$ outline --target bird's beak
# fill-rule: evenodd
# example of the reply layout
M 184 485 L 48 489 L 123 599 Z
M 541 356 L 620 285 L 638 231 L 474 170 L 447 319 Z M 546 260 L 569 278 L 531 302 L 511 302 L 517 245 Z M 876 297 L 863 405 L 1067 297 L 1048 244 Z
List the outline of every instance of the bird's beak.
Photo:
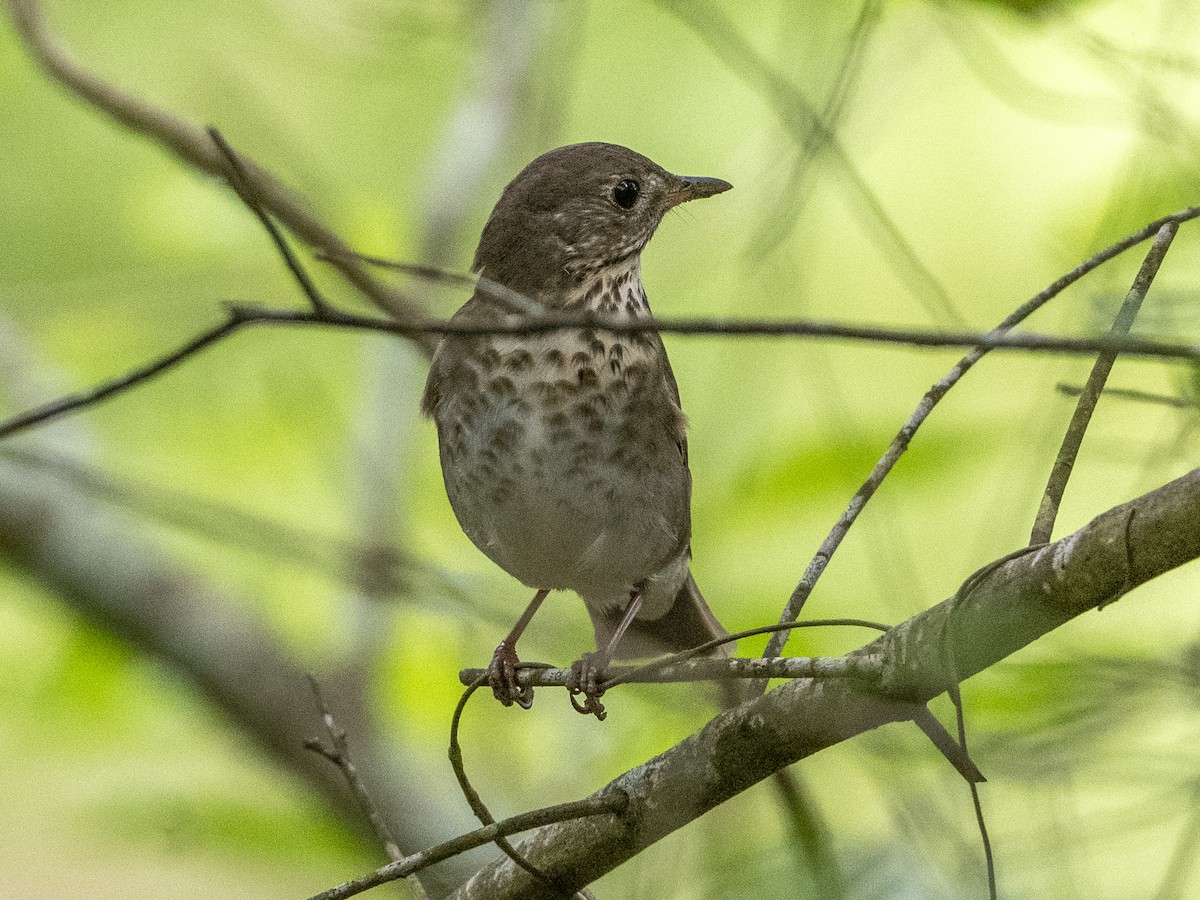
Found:
M 673 207 L 688 201 L 710 197 L 733 188 L 731 184 L 721 179 L 708 177 L 684 176 L 676 176 L 676 185 L 668 195 L 668 203 Z

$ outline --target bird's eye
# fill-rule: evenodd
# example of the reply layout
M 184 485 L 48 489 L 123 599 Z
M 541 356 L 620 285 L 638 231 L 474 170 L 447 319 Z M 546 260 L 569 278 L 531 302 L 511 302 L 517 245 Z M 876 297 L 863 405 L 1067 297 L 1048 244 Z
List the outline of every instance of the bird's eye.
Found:
M 625 179 L 620 182 L 614 187 L 612 195 L 613 200 L 616 204 L 624 209 L 631 209 L 637 201 L 640 191 L 640 186 L 637 180 L 630 179 Z

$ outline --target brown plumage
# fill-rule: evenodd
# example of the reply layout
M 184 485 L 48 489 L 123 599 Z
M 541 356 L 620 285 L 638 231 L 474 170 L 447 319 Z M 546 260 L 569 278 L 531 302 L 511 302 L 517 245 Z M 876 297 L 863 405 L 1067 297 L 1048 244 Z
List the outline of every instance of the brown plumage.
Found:
M 691 482 L 680 393 L 658 333 L 617 334 L 594 329 L 567 329 L 528 335 L 446 336 L 434 357 L 422 409 L 436 421 L 444 480 L 451 504 L 468 538 L 501 567 L 539 594 L 497 652 L 490 669 L 492 687 L 501 702 L 528 705 L 532 697 L 514 684 L 515 641 L 549 589 L 570 589 L 582 598 L 592 618 L 599 650 L 576 663 L 577 687 L 588 698 L 582 709 L 602 715 L 597 678 L 611 656 L 638 656 L 694 646 L 725 633 L 696 588 L 689 571 Z M 591 311 L 609 316 L 637 317 L 651 314 L 640 278 L 640 254 L 669 208 L 729 189 L 725 181 L 674 176 L 635 151 L 609 144 L 589 143 L 561 147 L 534 160 L 507 186 L 484 228 L 473 266 L 484 280 L 454 318 L 459 321 L 504 322 L 520 319 L 511 301 L 494 296 L 493 282 L 520 293 L 545 309 Z

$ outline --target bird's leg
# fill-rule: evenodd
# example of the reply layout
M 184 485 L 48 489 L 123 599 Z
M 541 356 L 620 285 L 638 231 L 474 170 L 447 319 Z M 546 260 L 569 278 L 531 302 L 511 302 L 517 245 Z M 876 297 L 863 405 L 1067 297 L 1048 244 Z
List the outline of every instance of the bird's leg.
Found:
M 629 599 L 621 620 L 604 648 L 585 654 L 572 665 L 567 684 L 572 704 L 579 713 L 595 715 L 598 720 L 603 720 L 607 714 L 600 700 L 604 690 L 600 682 L 621 640 L 640 610 L 643 602 L 644 585 L 638 584 L 631 589 Z M 581 704 L 574 698 L 582 692 L 585 701 Z
M 520 662 L 515 649 L 517 641 L 549 593 L 549 589 L 542 589 L 537 591 L 532 600 L 507 636 L 497 647 L 487 671 L 488 682 L 493 691 L 495 698 L 505 706 L 510 706 L 515 702 L 524 709 L 531 708 L 533 701 L 533 686 L 518 687 L 516 680 L 516 671 Z

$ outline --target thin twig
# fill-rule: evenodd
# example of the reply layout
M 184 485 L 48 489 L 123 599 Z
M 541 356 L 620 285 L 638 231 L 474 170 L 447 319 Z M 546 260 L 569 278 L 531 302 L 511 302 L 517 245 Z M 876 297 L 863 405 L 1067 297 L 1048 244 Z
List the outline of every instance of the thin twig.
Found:
M 1199 404 L 1196 400 L 1191 398 L 1159 394 L 1136 389 L 1105 387 L 1101 392 L 1103 396 L 1182 409 L 1196 409 Z M 1085 389 L 1083 386 L 1061 383 L 1055 386 L 1059 393 L 1071 397 L 1079 397 Z
M 95 405 L 116 394 L 140 384 L 190 358 L 223 339 L 248 323 L 231 315 L 226 321 L 207 330 L 166 355 L 88 389 L 67 395 L 23 413 L 17 415 L 0 424 L 0 439 L 35 426 L 54 420 L 68 413 Z
M 1030 545 L 1046 544 L 1050 540 L 1065 489 L 1093 413 L 1117 356 L 1117 351 L 1101 351 L 1082 392 L 1053 465 L 1031 533 Z M 1128 335 L 1145 297 L 1178 230 L 1178 222 L 1167 222 L 1159 231 L 1112 325 L 1110 336 L 1119 340 Z
M 499 301 L 512 312 L 536 316 L 547 313 L 547 309 L 544 304 L 487 277 L 471 275 L 442 267 L 428 264 L 413 264 L 360 253 L 352 253 L 355 257 L 372 266 L 398 271 L 427 280 L 469 287 Z M 332 261 L 332 257 L 320 256 L 327 259 Z
M 659 666 L 651 671 L 642 671 L 645 667 L 615 667 L 608 669 L 604 684 L 606 688 L 628 683 L 673 683 L 708 680 L 774 678 L 874 678 L 883 670 L 883 659 L 871 656 L 852 657 L 822 657 L 742 658 L 723 659 L 717 658 L 694 659 L 679 663 Z M 519 669 L 516 680 L 519 686 L 543 687 L 563 687 L 567 685 L 571 670 L 560 668 Z M 464 669 L 459 672 L 460 684 L 469 685 L 487 672 L 483 669 Z
M 530 334 L 570 328 L 590 328 L 622 334 L 649 331 L 672 334 L 754 337 L 804 337 L 853 340 L 931 348 L 975 347 L 951 372 L 928 393 L 889 451 L 896 455 L 879 476 L 886 475 L 936 401 L 986 352 L 996 349 L 1088 355 L 1106 351 L 1150 358 L 1200 360 L 1200 345 L 1142 339 L 1078 338 L 1031 333 L 1007 334 L 1012 325 L 1003 324 L 987 334 L 859 326 L 815 320 L 734 320 L 719 318 L 681 319 L 615 319 L 596 315 L 547 314 L 500 323 L 442 320 L 407 323 L 329 310 L 319 315 L 306 311 L 262 307 L 246 304 L 229 304 L 229 318 L 160 358 L 86 390 L 70 394 L 0 423 L 0 439 L 96 403 L 143 382 L 180 363 L 241 328 L 248 325 L 319 326 L 387 333 L 413 338 L 422 335 Z
M 692 648 L 672 654 L 626 670 L 621 674 L 606 678 L 602 686 L 607 689 L 622 683 L 634 681 L 670 666 L 674 666 L 699 658 L 720 647 L 732 644 L 745 638 L 775 633 L 785 629 L 798 628 L 843 627 L 863 627 L 884 632 L 891 626 L 867 620 L 848 618 L 832 618 L 828 619 L 815 619 L 799 622 L 776 623 L 724 635 Z
M 898 459 L 911 436 L 937 400 L 985 353 L 994 349 L 1088 355 L 1106 351 L 1156 359 L 1200 360 L 1200 345 L 1142 339 L 1078 338 L 1032 333 L 1010 334 L 1006 324 L 988 333 L 951 332 L 859 326 L 815 320 L 733 320 L 721 318 L 679 319 L 614 319 L 610 317 L 569 313 L 547 314 L 494 323 L 454 320 L 426 320 L 415 324 L 330 310 L 322 314 L 237 303 L 228 305 L 228 319 L 159 358 L 87 390 L 70 394 L 0 423 L 0 439 L 102 401 L 119 392 L 132 387 L 180 363 L 242 327 L 252 325 L 317 326 L 392 334 L 407 337 L 435 334 L 479 335 L 490 334 L 527 334 L 574 328 L 594 329 L 623 334 L 650 331 L 696 336 L 797 337 L 853 340 L 929 348 L 968 347 L 976 348 L 927 394 L 917 412 L 896 440 L 904 439 L 904 446 L 888 450 Z
M 372 874 L 313 896 L 310 900 L 339 900 L 356 895 L 384 883 L 408 877 L 426 867 L 491 842 L 498 842 L 507 836 L 534 828 L 566 821 L 602 815 L 621 816 L 629 806 L 629 796 L 619 790 L 609 790 L 602 794 L 579 801 L 569 802 L 524 813 L 485 826 L 439 845 L 411 855 L 379 869 Z
M 833 555 L 867 503 L 906 450 L 918 430 L 947 392 L 988 352 L 1012 336 L 1009 332 L 1033 313 L 1070 286 L 1106 262 L 1153 236 L 1167 223 L 1178 224 L 1200 216 L 1200 207 L 1192 207 L 1155 221 L 1096 254 L 1059 278 L 1019 307 L 989 333 L 987 341 L 981 342 L 969 352 L 938 382 L 927 391 L 908 421 L 900 430 L 817 551 L 781 614 L 780 621 L 796 620 Z M 768 641 L 763 656 L 779 657 L 790 633 L 781 631 Z M 766 688 L 763 683 L 749 687 L 760 692 Z
M 573 312 L 557 312 L 531 316 L 511 315 L 506 322 L 435 320 L 407 323 L 341 312 L 318 318 L 307 312 L 233 303 L 230 310 L 245 323 L 328 327 L 379 332 L 408 337 L 419 334 L 478 336 L 485 335 L 537 334 L 567 329 L 587 329 L 619 334 L 654 332 L 691 336 L 790 338 L 800 337 L 850 340 L 928 348 L 953 348 L 972 347 L 985 352 L 995 349 L 1089 355 L 1108 350 L 1132 356 L 1190 361 L 1200 359 L 1200 344 L 1135 338 L 1075 337 L 1028 332 L 1013 334 L 1001 327 L 989 332 L 958 331 L 862 326 L 812 319 L 776 320 L 729 319 L 720 317 L 676 318 L 641 317 L 634 319 Z
M 305 748 L 325 758 L 341 770 L 359 805 L 384 847 L 390 859 L 397 861 L 405 858 L 386 823 L 375 804 L 350 757 L 346 731 L 336 723 L 315 677 L 309 673 L 308 679 L 332 745 L 327 747 L 319 738 L 312 738 L 305 741 Z
M 452 717 L 448 755 L 455 775 L 464 796 L 476 817 L 485 828 L 497 825 L 496 821 L 472 784 L 466 772 L 459 736 L 462 715 L 468 702 L 473 695 L 487 680 L 486 671 L 468 686 L 460 698 Z M 552 878 L 530 863 L 514 848 L 503 833 L 498 833 L 491 839 L 512 861 L 539 881 L 557 890 L 559 886 Z M 572 896 L 571 892 L 561 891 Z
M 292 275 L 309 301 L 313 314 L 322 318 L 330 308 L 303 267 L 296 258 L 288 244 L 262 204 L 243 162 L 224 137 L 216 128 L 210 127 L 206 130 L 228 164 L 226 179 L 244 205 L 256 216 L 267 232 Z

